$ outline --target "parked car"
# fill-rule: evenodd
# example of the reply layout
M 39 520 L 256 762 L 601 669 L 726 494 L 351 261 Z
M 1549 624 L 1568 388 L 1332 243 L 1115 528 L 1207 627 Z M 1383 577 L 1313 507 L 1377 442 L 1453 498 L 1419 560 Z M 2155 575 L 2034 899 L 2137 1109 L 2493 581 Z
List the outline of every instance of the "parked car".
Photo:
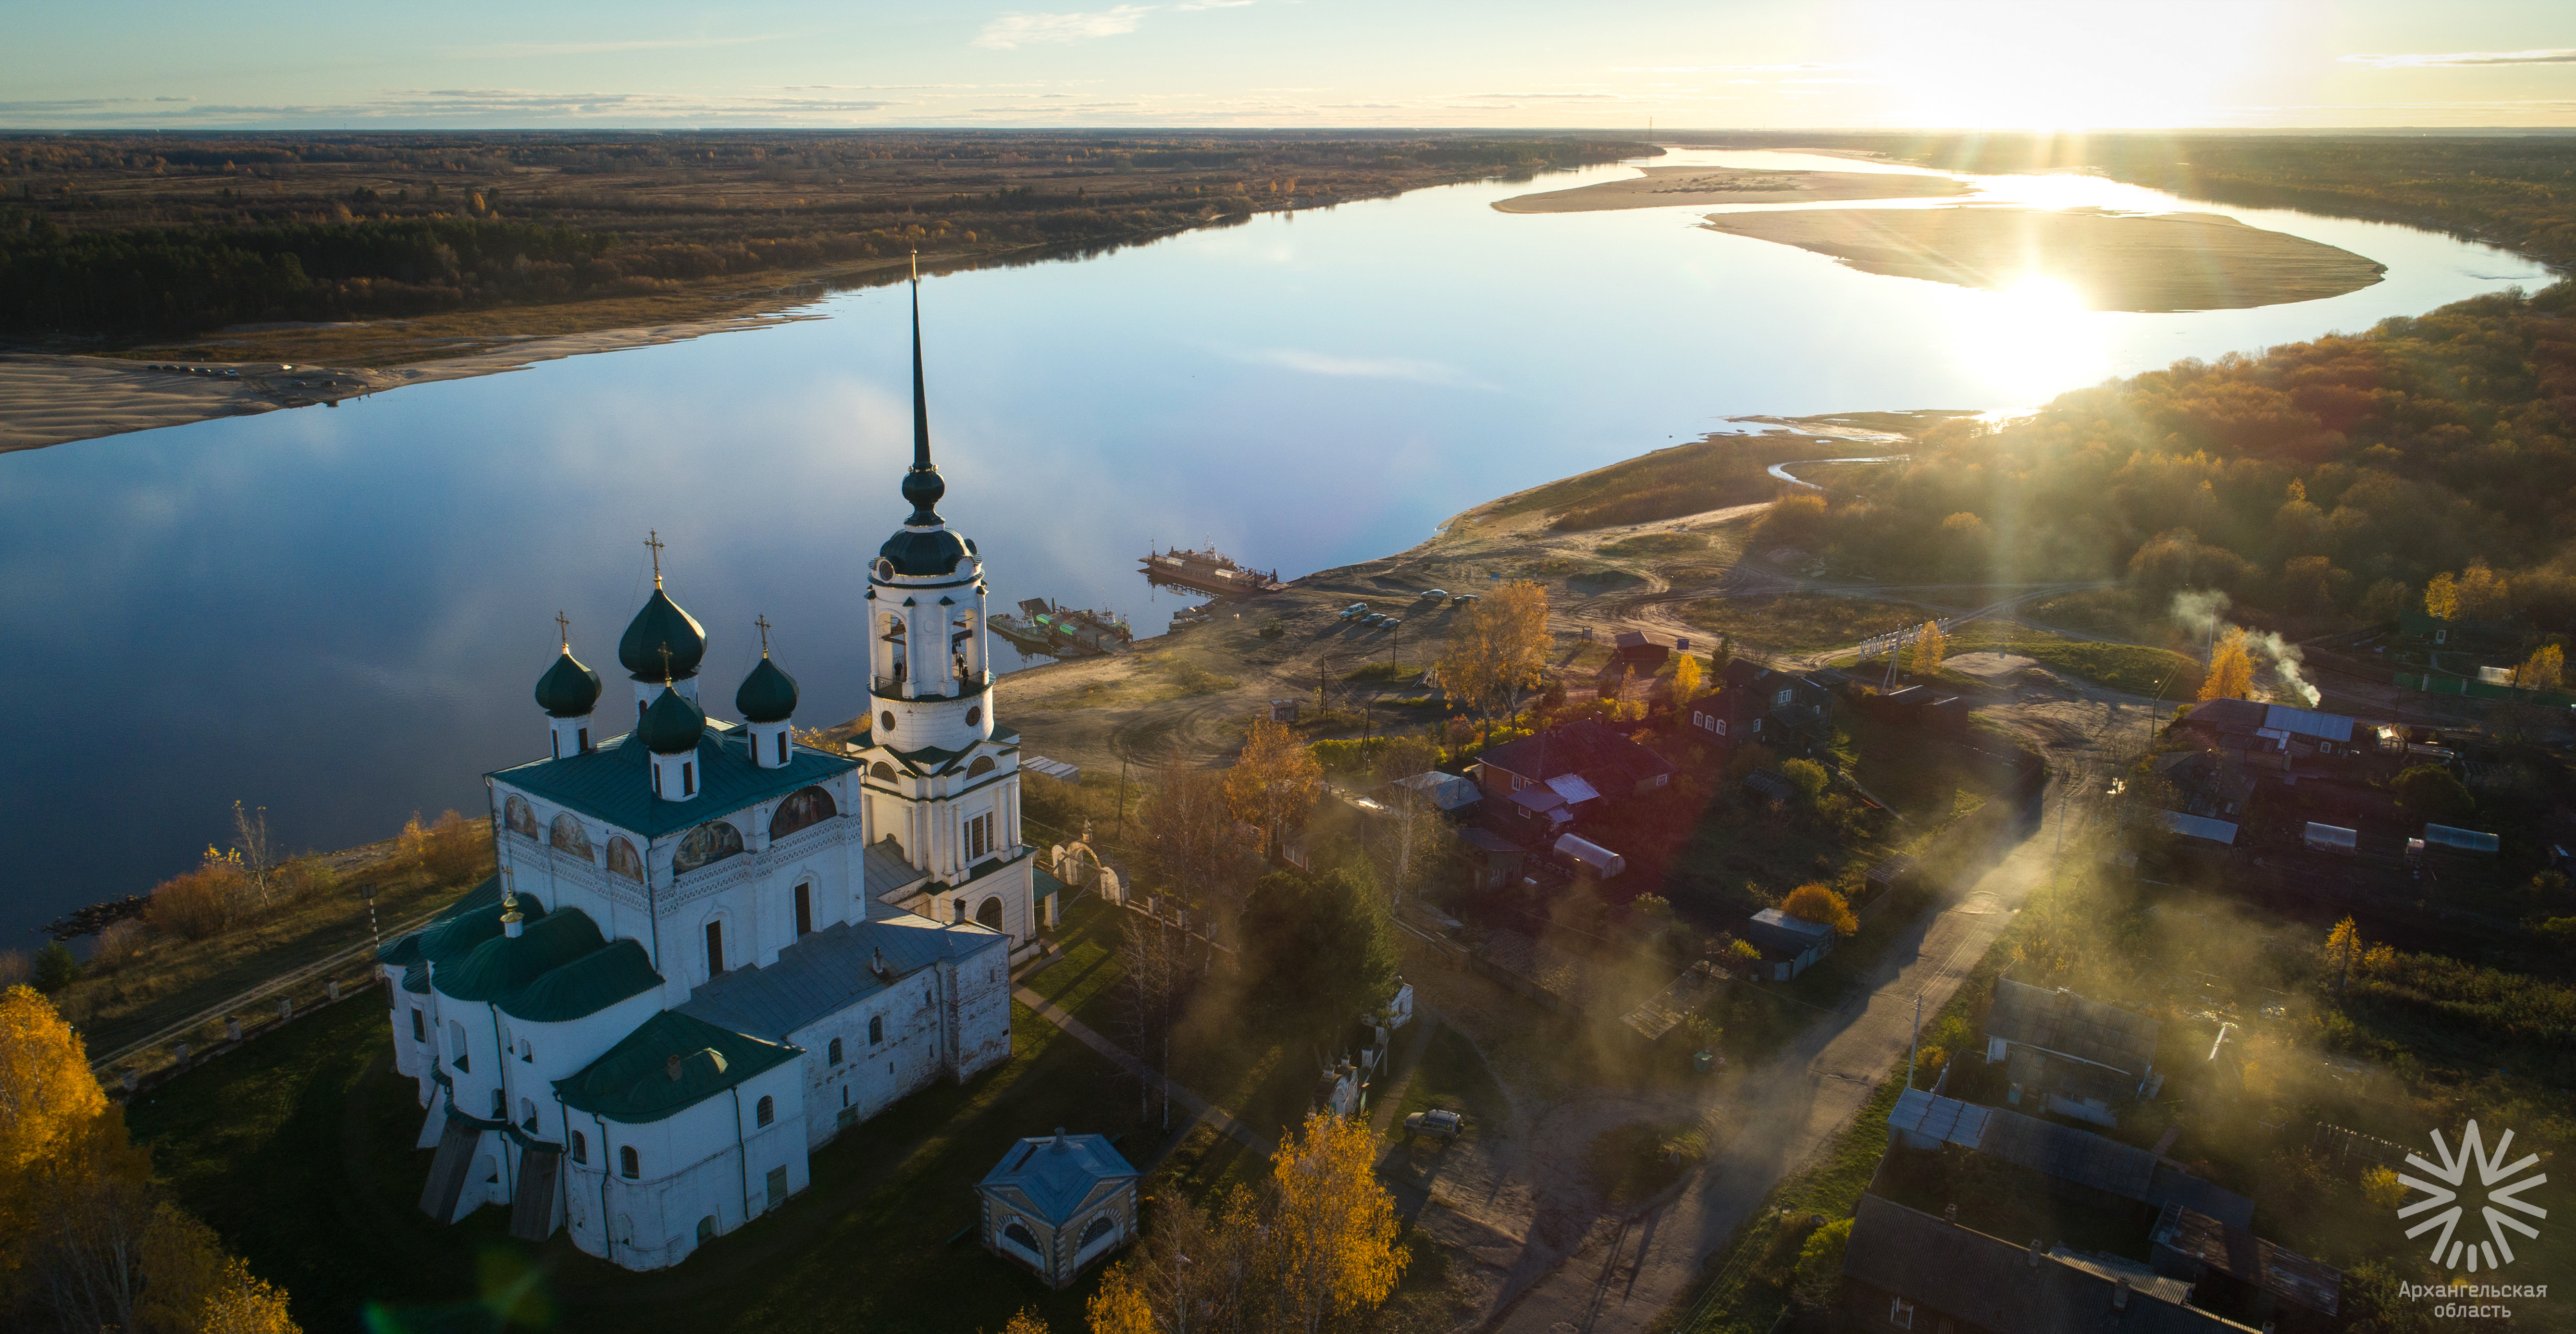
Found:
M 1426 600 L 1439 601 L 1447 599 L 1449 595 L 1445 589 L 1429 589 L 1420 594 L 1418 600 Z
M 1385 628 L 1394 628 L 1400 626 L 1402 622 L 1401 618 L 1391 617 L 1387 617 L 1384 623 Z
M 1356 602 L 1344 608 L 1339 614 L 1340 619 L 1348 620 L 1368 614 L 1369 610 L 1368 604 L 1364 602 Z
M 1365 617 L 1361 623 L 1365 626 L 1372 628 L 1382 627 L 1389 622 L 1389 618 L 1383 614 L 1372 614 Z
M 1463 1117 L 1458 1111 L 1444 1109 L 1434 1109 L 1410 1114 L 1404 1120 L 1405 1139 L 1409 1143 L 1418 1135 L 1428 1135 L 1446 1142 L 1454 1142 L 1463 1131 Z
M 1459 595 L 1452 599 L 1452 605 L 1464 605 L 1478 601 L 1480 595 L 1470 593 Z

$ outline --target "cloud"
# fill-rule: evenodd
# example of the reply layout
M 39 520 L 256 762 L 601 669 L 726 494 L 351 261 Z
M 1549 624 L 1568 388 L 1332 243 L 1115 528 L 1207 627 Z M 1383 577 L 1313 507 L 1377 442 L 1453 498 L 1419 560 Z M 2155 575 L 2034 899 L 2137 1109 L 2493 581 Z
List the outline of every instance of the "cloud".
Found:
M 2340 63 L 2353 63 L 2381 69 L 2402 68 L 2502 66 L 2576 64 L 2576 48 L 2526 50 L 2515 52 L 2471 52 L 2436 54 L 2356 54 L 2339 57 Z
M 988 20 L 971 44 L 982 48 L 1007 50 L 1030 44 L 1060 44 L 1133 32 L 1156 7 L 1122 4 L 1103 11 L 1067 13 L 1009 13 Z
M 1268 365 L 1310 374 L 1348 378 L 1399 380 L 1446 387 L 1491 388 L 1488 384 L 1459 369 L 1441 363 L 1407 358 L 1353 357 L 1283 348 L 1231 353 L 1233 359 L 1249 364 Z

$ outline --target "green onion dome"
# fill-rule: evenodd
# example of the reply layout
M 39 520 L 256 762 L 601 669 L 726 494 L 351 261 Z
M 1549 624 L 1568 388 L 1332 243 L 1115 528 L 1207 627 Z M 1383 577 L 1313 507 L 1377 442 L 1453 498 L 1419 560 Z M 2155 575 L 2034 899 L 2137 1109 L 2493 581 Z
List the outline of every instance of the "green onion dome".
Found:
M 684 680 L 695 675 L 708 645 L 701 625 L 667 596 L 658 583 L 652 595 L 627 628 L 619 643 L 619 661 L 636 681 Z M 662 650 L 669 649 L 667 670 Z
M 536 685 L 534 695 L 536 701 L 549 716 L 568 719 L 587 716 L 592 713 L 602 693 L 602 680 L 598 673 L 578 661 L 566 647 Z
M 738 711 L 747 722 L 772 723 L 789 719 L 795 711 L 799 698 L 799 688 L 793 677 L 786 673 L 765 654 L 740 686 L 735 700 Z
M 636 738 L 657 755 L 677 755 L 693 751 L 702 739 L 706 723 L 705 714 L 695 705 L 668 686 L 645 712 L 635 731 Z
M 892 574 L 919 577 L 951 574 L 961 561 L 974 553 L 974 544 L 943 526 L 924 531 L 907 528 L 896 532 L 880 549 L 880 556 Z

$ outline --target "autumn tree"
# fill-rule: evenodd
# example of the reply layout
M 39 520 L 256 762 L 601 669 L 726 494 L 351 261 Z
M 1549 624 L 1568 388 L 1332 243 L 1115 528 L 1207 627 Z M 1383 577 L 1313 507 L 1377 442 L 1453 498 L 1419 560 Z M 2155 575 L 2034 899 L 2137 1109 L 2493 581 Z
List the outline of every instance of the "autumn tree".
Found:
M 1473 707 L 1490 727 L 1496 715 L 1516 713 L 1521 693 L 1540 683 L 1551 641 L 1547 626 L 1548 604 L 1544 590 L 1534 581 L 1517 580 L 1470 604 L 1452 623 L 1449 640 L 1431 669 L 1431 680 L 1453 699 Z
M 2434 576 L 2427 584 L 2423 594 L 2424 612 L 2435 619 L 2448 620 L 2456 618 L 2460 612 L 2459 584 L 2452 573 L 2445 572 Z
M 2507 580 L 2488 566 L 2484 560 L 2473 561 L 2460 577 L 2457 586 L 2458 613 L 2461 618 L 2471 620 L 2496 620 L 2504 618 L 2510 611 L 2510 592 Z
M 1396 1244 L 1398 1226 L 1392 1197 L 1376 1177 L 1374 1166 L 1381 1145 L 1366 1118 L 1341 1118 L 1313 1112 L 1295 1138 L 1283 1144 L 1273 1160 L 1272 1185 L 1275 1195 L 1270 1228 L 1268 1266 L 1285 1326 L 1304 1334 L 1316 1334 L 1328 1318 L 1376 1308 L 1392 1291 L 1408 1257 Z
M 2253 663 L 2246 633 L 2241 627 L 2229 626 L 2214 648 L 2198 697 L 2202 701 L 2244 698 L 2250 694 L 2253 681 Z
M 1721 634 L 1711 651 L 1709 667 L 1710 679 L 1721 687 L 1726 678 L 1726 672 L 1734 657 L 1734 651 L 1730 635 Z
M 1265 848 L 1277 847 L 1291 830 L 1302 826 L 1321 789 L 1321 767 L 1316 759 L 1285 725 L 1265 716 L 1254 718 L 1243 753 L 1223 778 L 1223 792 L 1234 817 L 1261 830 Z
M 1051 1334 L 1050 1326 L 1034 1307 L 1024 1307 L 1007 1322 L 1001 1334 Z
M 1780 910 L 1787 916 L 1832 927 L 1838 935 L 1848 937 L 1857 934 L 1858 922 L 1842 895 L 1820 882 L 1811 882 L 1797 887 L 1780 903 Z
M 1190 937 L 1182 904 L 1150 900 L 1148 910 L 1119 913 L 1121 932 L 1118 953 L 1123 975 L 1121 979 L 1123 1035 L 1129 1047 L 1160 1070 L 1166 1121 L 1169 1115 L 1169 1084 L 1173 1012 L 1187 981 Z M 1140 1119 L 1150 1118 L 1155 1081 L 1140 1078 Z
M 1908 670 L 1916 674 L 1928 676 L 1938 673 L 1946 660 L 1948 649 L 1945 635 L 1937 621 L 1927 621 L 1914 638 L 1910 649 Z
M 2476 803 L 2460 779 L 2439 763 L 2425 762 L 2403 769 L 2390 783 L 2390 788 L 2401 806 L 2417 818 L 2434 823 L 2452 824 L 2469 817 Z
M 2522 689 L 2538 691 L 2557 691 L 2563 683 L 2564 657 L 2562 649 L 2555 643 L 2536 649 L 2517 671 L 2517 683 Z
M 2385 945 L 2371 946 L 2364 940 L 2354 919 L 2348 916 L 2332 927 L 2322 952 L 2326 965 L 2338 974 L 2338 992 L 2348 988 L 2349 976 L 2356 970 L 2370 970 L 2385 967 L 2393 963 L 2395 958 L 2393 947 Z
M 1701 694 L 1703 675 L 1699 660 L 1687 654 L 1681 654 L 1675 660 L 1674 669 L 1669 688 L 1671 701 L 1676 710 L 1684 709 Z

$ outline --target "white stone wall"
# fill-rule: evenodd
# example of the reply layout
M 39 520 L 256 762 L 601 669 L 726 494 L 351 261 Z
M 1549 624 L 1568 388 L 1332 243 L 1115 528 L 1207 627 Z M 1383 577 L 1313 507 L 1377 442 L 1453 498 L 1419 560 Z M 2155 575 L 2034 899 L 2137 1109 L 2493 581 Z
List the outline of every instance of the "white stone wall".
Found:
M 576 1112 L 575 1119 L 588 1122 L 594 1141 L 606 1140 L 589 1164 L 567 1164 L 567 1225 L 578 1248 L 631 1269 L 648 1270 L 675 1264 L 695 1250 L 697 1221 L 712 1215 L 719 1236 L 767 1210 L 766 1178 L 770 1169 L 785 1168 L 791 1196 L 809 1184 L 804 1123 L 795 1063 L 789 1062 L 661 1121 L 629 1125 Z M 618 1149 L 631 1146 L 639 1151 L 641 1176 L 631 1181 L 620 1175 Z M 761 1096 L 772 1097 L 778 1118 L 768 1128 L 755 1125 L 755 1108 Z M 735 1092 L 739 1092 L 741 1145 L 737 1149 Z
M 955 1078 L 961 1083 L 983 1070 L 1007 1060 L 1011 1054 L 1010 995 L 1007 949 L 993 948 L 958 962 L 941 965 L 946 978 L 948 1024 L 955 1046 L 951 1060 Z
M 936 969 L 916 973 L 851 1007 L 790 1035 L 790 1041 L 804 1049 L 802 1089 L 808 1144 L 818 1146 L 838 1134 L 842 1109 L 851 1109 L 854 1123 L 869 1119 L 908 1094 L 930 1085 L 949 1071 L 937 994 L 942 983 Z M 868 1039 L 871 1018 L 883 1020 L 883 1041 L 871 1044 Z M 836 1066 L 829 1061 L 830 1044 L 836 1037 L 843 1043 L 843 1060 Z

